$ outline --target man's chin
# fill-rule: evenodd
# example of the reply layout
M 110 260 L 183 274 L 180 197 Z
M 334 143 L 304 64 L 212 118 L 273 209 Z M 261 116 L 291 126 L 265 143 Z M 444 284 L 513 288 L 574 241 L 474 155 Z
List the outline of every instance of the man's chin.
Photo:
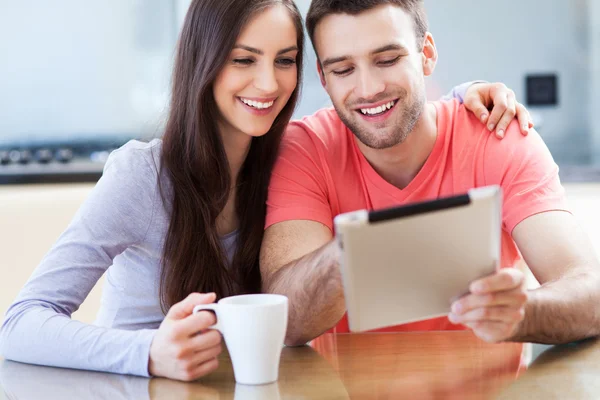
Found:
M 401 143 L 385 141 L 373 142 L 365 142 L 361 140 L 361 144 L 362 143 L 366 146 L 374 150 L 383 150 L 391 148 L 396 146 L 400 144 Z
M 364 145 L 372 149 L 377 150 L 382 150 L 390 148 L 399 145 L 404 141 L 400 138 L 389 136 L 392 134 L 383 134 L 380 132 L 371 132 L 367 133 L 363 132 L 359 135 L 355 134 L 358 140 Z
M 392 128 L 387 126 L 391 123 L 388 121 L 376 123 L 369 123 L 358 116 L 350 116 L 345 113 L 341 115 L 338 110 L 338 114 L 343 122 L 346 126 L 362 144 L 370 148 L 380 150 L 395 146 L 399 141 L 394 138 L 395 133 Z

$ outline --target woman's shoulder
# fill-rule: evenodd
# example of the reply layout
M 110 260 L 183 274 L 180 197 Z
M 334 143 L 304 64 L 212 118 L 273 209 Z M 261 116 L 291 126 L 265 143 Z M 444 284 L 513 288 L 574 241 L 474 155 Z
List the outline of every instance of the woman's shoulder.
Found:
M 156 200 L 156 195 L 159 191 L 159 185 L 165 189 L 169 187 L 165 174 L 161 172 L 161 160 L 162 140 L 155 139 L 149 142 L 144 142 L 136 140 L 132 140 L 111 153 L 106 162 L 101 180 L 107 185 L 113 187 L 113 192 L 117 191 L 119 196 L 131 197 L 135 198 L 144 197 L 149 197 Z
M 121 179 L 131 179 L 136 182 L 151 181 L 156 183 L 159 175 L 161 176 L 161 184 L 164 179 L 164 174 L 160 173 L 161 169 L 162 143 L 162 139 L 154 139 L 148 142 L 144 142 L 137 140 L 131 140 L 121 147 L 113 151 L 109 156 L 104 167 L 103 175 L 108 176 L 117 176 Z
M 104 168 L 105 173 L 108 169 L 116 168 L 126 170 L 145 173 L 155 171 L 154 177 L 156 177 L 160 166 L 160 161 L 162 145 L 162 140 L 155 139 L 149 142 L 144 142 L 137 140 L 131 140 L 121 147 L 113 151 L 108 158 Z

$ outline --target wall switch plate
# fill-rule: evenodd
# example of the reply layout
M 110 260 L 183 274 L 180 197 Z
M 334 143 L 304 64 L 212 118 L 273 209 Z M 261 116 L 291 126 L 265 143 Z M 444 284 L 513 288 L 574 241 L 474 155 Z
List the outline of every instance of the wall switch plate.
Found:
M 547 74 L 543 75 L 526 75 L 526 101 L 528 106 L 554 106 L 558 105 L 558 78 L 556 74 Z

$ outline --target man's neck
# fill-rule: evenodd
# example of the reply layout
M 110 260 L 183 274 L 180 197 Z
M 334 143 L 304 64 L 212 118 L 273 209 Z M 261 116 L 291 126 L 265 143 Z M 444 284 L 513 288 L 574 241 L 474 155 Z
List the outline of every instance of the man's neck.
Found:
M 401 189 L 406 188 L 419 172 L 422 168 L 434 148 L 437 137 L 437 113 L 435 107 L 432 103 L 426 103 L 425 107 L 421 116 L 413 129 L 404 142 L 388 149 L 379 150 L 370 148 L 357 140 L 359 148 L 367 160 L 378 174 L 389 183 Z

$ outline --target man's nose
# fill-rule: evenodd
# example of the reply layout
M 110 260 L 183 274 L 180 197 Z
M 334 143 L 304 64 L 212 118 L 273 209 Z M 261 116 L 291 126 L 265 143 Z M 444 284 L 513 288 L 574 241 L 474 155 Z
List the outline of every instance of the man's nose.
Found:
M 358 82 L 356 90 L 356 95 L 361 98 L 368 100 L 373 98 L 377 95 L 385 90 L 385 85 L 383 81 L 377 74 L 373 73 L 369 70 L 365 70 L 360 72 L 359 73 Z

